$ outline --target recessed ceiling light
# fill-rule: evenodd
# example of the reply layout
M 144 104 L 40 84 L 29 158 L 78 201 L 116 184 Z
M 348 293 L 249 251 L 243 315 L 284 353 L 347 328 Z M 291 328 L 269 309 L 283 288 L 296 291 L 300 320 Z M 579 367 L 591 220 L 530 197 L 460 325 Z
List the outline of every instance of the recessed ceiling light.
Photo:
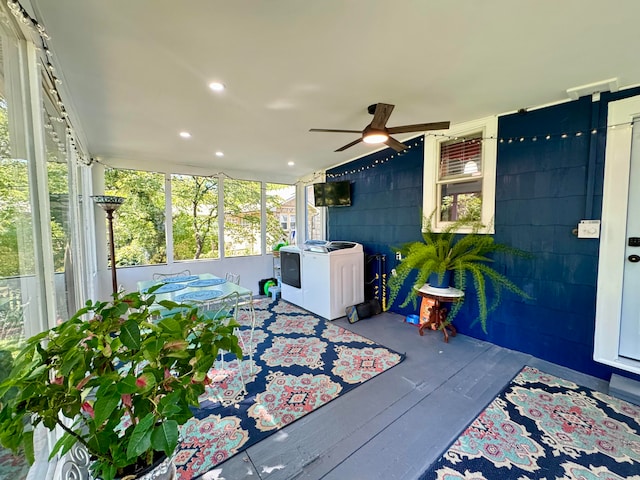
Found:
M 288 164 L 288 166 L 294 166 L 295 164 L 295 162 L 293 161 L 289 161 Z
M 215 154 L 217 157 L 223 157 L 224 155 L 225 154 L 221 151 L 216 151 Z
M 224 84 L 223 84 L 219 82 L 213 82 L 209 84 L 209 88 L 213 90 L 219 92 L 224 90 L 225 88 Z
M 191 134 L 189 132 L 183 131 L 178 134 L 183 138 L 190 138 L 191 136 Z

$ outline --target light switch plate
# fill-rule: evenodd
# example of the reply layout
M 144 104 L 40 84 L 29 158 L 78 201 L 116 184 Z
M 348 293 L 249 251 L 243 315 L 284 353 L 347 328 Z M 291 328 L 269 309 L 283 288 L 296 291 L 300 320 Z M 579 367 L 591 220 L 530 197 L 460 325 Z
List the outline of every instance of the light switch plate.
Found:
M 600 228 L 600 220 L 582 220 L 578 225 L 578 238 L 599 238 Z

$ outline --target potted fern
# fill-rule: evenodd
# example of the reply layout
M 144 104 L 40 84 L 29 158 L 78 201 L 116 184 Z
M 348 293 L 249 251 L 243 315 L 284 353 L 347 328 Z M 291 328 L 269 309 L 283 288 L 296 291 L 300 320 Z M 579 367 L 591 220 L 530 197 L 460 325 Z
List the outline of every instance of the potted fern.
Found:
M 33 429 L 40 424 L 50 430 L 63 431 L 51 454 L 66 454 L 76 442 L 82 444 L 92 459 L 92 477 L 104 480 L 141 478 L 166 458 L 170 459 L 178 444 L 179 427 L 190 418 L 209 379 L 208 374 L 220 349 L 232 352 L 241 358 L 242 352 L 233 331 L 237 324 L 221 317 L 209 318 L 195 307 L 168 301 L 155 302 L 154 287 L 147 296 L 137 292 L 115 294 L 110 302 L 89 302 L 70 319 L 55 328 L 30 338 L 15 360 L 10 376 L 0 384 L 0 444 L 15 451 L 22 449 L 33 463 Z M 165 460 L 161 468 L 170 475 L 176 470 Z M 160 307 L 173 313 L 160 319 Z
M 411 302 L 415 308 L 417 304 L 417 290 L 428 282 L 434 287 L 445 288 L 450 285 L 446 279 L 450 277 L 455 288 L 465 291 L 469 276 L 472 280 L 479 314 L 472 325 L 479 321 L 485 334 L 488 314 L 496 309 L 500 302 L 503 289 L 525 298 L 531 298 L 528 294 L 506 277 L 490 266 L 493 260 L 490 256 L 496 253 L 528 257 L 528 253 L 504 244 L 496 243 L 491 235 L 479 233 L 485 228 L 480 222 L 463 218 L 447 225 L 442 232 L 434 232 L 431 228 L 433 213 L 423 222 L 426 226 L 422 234 L 423 240 L 408 243 L 394 250 L 402 255 L 402 259 L 396 269 L 396 274 L 391 276 L 389 281 L 390 293 L 389 304 L 393 304 L 397 299 L 401 289 L 410 278 L 413 286 L 399 306 L 404 307 Z M 446 321 L 449 325 L 460 309 L 464 302 L 458 302 L 453 304 Z M 455 233 L 463 228 L 470 228 L 470 233 L 462 235 Z M 488 283 L 491 287 L 492 301 L 488 301 Z

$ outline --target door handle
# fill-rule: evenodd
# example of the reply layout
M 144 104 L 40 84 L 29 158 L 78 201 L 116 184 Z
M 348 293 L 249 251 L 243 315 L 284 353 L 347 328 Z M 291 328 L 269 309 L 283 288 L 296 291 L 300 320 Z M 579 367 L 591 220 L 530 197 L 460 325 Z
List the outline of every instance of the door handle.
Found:
M 633 255 L 629 255 L 628 260 L 633 263 L 637 263 L 640 262 L 640 256 L 635 254 L 631 254 Z

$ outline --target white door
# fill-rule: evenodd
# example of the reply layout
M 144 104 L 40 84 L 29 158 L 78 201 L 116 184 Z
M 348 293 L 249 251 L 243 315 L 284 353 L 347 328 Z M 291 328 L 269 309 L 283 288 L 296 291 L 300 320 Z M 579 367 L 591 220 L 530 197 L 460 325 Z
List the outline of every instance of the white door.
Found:
M 640 119 L 640 95 L 609 103 L 608 110 L 602 212 L 602 223 L 599 254 L 594 345 L 594 360 L 627 371 L 640 374 L 640 265 L 632 255 L 640 255 L 640 247 L 629 246 L 629 240 L 640 236 L 640 121 L 634 129 L 633 123 Z
M 622 295 L 622 306 L 620 332 L 619 355 L 640 361 L 640 122 L 636 121 L 633 128 L 631 151 L 631 159 L 627 214 L 625 254 Z

